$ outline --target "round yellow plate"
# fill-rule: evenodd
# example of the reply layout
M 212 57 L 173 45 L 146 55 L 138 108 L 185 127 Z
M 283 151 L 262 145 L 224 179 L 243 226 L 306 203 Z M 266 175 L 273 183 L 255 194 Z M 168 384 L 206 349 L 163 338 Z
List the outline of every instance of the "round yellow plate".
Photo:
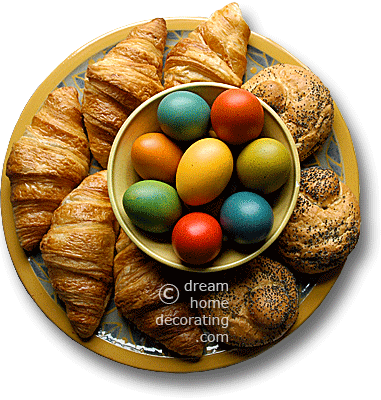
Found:
M 40 308 L 57 326 L 74 340 L 93 351 L 112 360 L 135 367 L 150 370 L 172 372 L 180 372 L 203 371 L 228 366 L 250 358 L 266 350 L 269 346 L 245 350 L 225 349 L 216 344 L 211 344 L 207 347 L 206 354 L 197 362 L 190 362 L 181 358 L 174 357 L 156 343 L 138 332 L 118 315 L 115 306 L 112 301 L 97 333 L 89 342 L 81 342 L 72 329 L 62 306 L 53 292 L 45 269 L 40 254 L 26 255 L 19 245 L 15 230 L 10 199 L 10 188 L 9 181 L 5 174 L 5 165 L 12 145 L 24 132 L 25 128 L 44 101 L 48 94 L 58 86 L 75 86 L 82 97 L 85 70 L 88 64 L 102 58 L 108 49 L 125 38 L 131 28 L 139 24 L 137 23 L 119 29 L 98 38 L 76 51 L 55 69 L 37 89 L 25 107 L 14 129 L 6 155 L 2 178 L 1 203 L 3 223 L 6 241 L 16 270 L 26 289 Z M 339 111 L 335 104 L 335 121 L 332 133 L 320 152 L 307 160 L 304 165 L 319 165 L 333 169 L 349 186 L 359 198 L 359 178 L 356 158 L 350 134 Z M 253 32 L 250 38 L 247 57 L 248 63 L 244 81 L 263 68 L 280 62 L 303 65 L 300 61 L 274 42 Z M 304 282 L 299 282 L 301 297 L 300 311 L 298 319 L 288 334 L 298 328 L 314 311 L 320 304 L 335 282 L 340 272 L 335 270 Z M 168 35 L 166 53 L 182 37 L 197 26 L 204 18 L 190 18 L 188 19 L 167 19 Z M 94 164 L 93 171 L 100 167 Z

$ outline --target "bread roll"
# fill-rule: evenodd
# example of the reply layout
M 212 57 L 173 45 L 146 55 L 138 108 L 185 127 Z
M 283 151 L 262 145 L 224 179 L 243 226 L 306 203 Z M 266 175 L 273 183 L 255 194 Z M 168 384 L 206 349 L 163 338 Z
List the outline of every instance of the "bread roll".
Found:
M 217 340 L 227 338 L 226 344 L 241 347 L 250 347 L 268 344 L 282 337 L 294 323 L 298 314 L 298 292 L 295 278 L 289 270 L 278 262 L 263 256 L 259 256 L 230 276 L 228 283 L 228 290 L 211 292 L 201 297 L 209 306 L 199 309 L 208 330 L 216 335 Z
M 327 138 L 332 128 L 334 116 L 334 105 L 329 91 L 315 74 L 304 67 L 285 64 L 278 64 L 264 69 L 247 81 L 242 87 L 260 98 L 273 108 L 285 123 L 293 136 L 301 162 L 310 155 L 318 150 Z
M 332 170 L 319 167 L 311 167 L 301 171 L 300 189 L 296 206 L 287 225 L 277 240 L 278 252 L 286 263 L 297 271 L 304 273 L 313 274 L 324 272 L 343 265 L 350 252 L 354 249 L 359 237 L 361 220 L 359 202 L 347 185 L 339 181 L 338 177 Z

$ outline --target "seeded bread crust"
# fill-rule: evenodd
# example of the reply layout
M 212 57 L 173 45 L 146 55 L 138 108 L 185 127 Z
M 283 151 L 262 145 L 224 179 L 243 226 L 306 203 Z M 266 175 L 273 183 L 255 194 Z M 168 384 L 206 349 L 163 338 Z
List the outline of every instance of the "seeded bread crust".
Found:
M 347 185 L 341 182 L 338 177 L 332 170 L 319 167 L 311 167 L 301 171 L 300 189 L 297 203 L 288 223 L 278 239 L 276 244 L 278 252 L 286 264 L 302 273 L 313 274 L 324 272 L 343 265 L 347 258 L 358 242 L 361 220 L 359 202 Z
M 199 309 L 199 312 L 206 322 L 207 329 L 214 334 L 228 334 L 228 339 L 226 344 L 241 347 L 253 347 L 268 344 L 282 337 L 291 327 L 297 318 L 299 301 L 296 281 L 292 273 L 280 263 L 263 256 L 259 256 L 246 265 L 238 272 L 226 280 L 229 284 L 229 290 L 210 292 L 201 298 L 208 302 L 209 307 Z M 224 326 L 227 318 L 228 327 Z M 221 307 L 216 306 L 218 303 Z
M 292 135 L 296 144 L 300 160 L 304 160 L 310 155 L 318 150 L 327 138 L 332 128 L 334 116 L 334 105 L 329 91 L 315 74 L 304 67 L 287 64 L 278 64 L 262 70 L 245 83 L 242 88 L 252 93 L 270 105 L 286 124 Z

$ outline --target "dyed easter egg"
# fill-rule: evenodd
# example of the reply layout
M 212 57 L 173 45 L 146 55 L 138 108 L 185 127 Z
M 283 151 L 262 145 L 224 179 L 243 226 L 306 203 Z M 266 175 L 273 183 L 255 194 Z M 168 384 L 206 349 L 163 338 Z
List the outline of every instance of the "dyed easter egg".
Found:
M 199 265 L 212 261 L 219 253 L 221 249 L 223 236 L 221 227 L 218 221 L 213 217 L 208 214 L 200 212 L 192 212 L 182 217 L 176 224 L 172 233 L 172 244 L 174 251 L 180 259 L 190 264 Z
M 152 180 L 144 180 L 135 183 L 126 190 L 123 196 L 123 206 L 126 213 L 133 224 L 146 231 L 154 233 L 162 233 L 170 230 L 181 216 L 182 212 L 182 205 L 175 189 L 170 185 L 160 181 Z
M 192 92 L 179 90 L 171 93 L 164 97 L 159 104 L 157 112 L 157 116 L 160 127 L 163 132 L 170 137 L 176 140 L 183 141 L 188 141 L 198 139 L 205 135 L 209 128 L 210 120 L 210 108 L 207 102 L 200 96 Z
M 218 138 L 232 145 L 239 145 L 245 143 L 258 137 L 262 130 L 264 125 L 264 111 L 260 102 L 256 96 L 249 92 L 243 89 L 236 88 L 227 90 L 221 93 L 214 101 L 211 108 L 211 124 Z
M 187 205 L 196 206 L 205 204 L 213 200 L 220 195 L 227 185 L 232 175 L 234 164 L 232 153 L 227 145 L 219 139 L 213 138 L 203 138 L 192 144 L 185 152 L 178 165 L 176 176 L 176 188 L 180 197 Z
M 165 135 L 162 133 L 153 132 L 144 134 L 138 137 L 134 142 L 131 149 L 131 161 L 134 168 L 138 175 L 144 179 L 159 180 L 170 184 L 174 184 L 178 164 L 183 154 L 182 150 Z
M 257 243 L 265 239 L 271 230 L 273 224 L 274 218 L 272 209 L 269 203 L 261 196 L 252 192 L 243 191 L 235 193 L 226 199 L 222 206 L 220 213 L 220 222 L 222 227 L 230 238 L 238 243 L 243 244 L 248 244 Z
M 291 156 L 285 146 L 280 142 L 271 138 L 260 138 L 247 145 L 241 152 L 238 157 L 236 164 L 238 178 L 245 187 L 250 190 L 258 191 L 264 194 L 273 192 L 281 187 L 288 179 L 291 169 Z

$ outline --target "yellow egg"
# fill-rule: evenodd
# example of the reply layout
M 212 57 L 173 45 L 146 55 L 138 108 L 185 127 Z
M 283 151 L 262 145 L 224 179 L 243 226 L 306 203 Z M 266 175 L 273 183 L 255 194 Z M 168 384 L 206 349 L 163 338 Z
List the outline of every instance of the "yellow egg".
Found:
M 181 159 L 177 169 L 176 178 L 176 189 L 181 199 L 187 204 L 193 206 L 197 206 L 205 204 L 213 200 L 220 195 L 230 180 L 233 170 L 234 163 L 232 154 L 228 146 L 220 140 L 215 138 L 205 138 L 195 142 L 186 150 Z

